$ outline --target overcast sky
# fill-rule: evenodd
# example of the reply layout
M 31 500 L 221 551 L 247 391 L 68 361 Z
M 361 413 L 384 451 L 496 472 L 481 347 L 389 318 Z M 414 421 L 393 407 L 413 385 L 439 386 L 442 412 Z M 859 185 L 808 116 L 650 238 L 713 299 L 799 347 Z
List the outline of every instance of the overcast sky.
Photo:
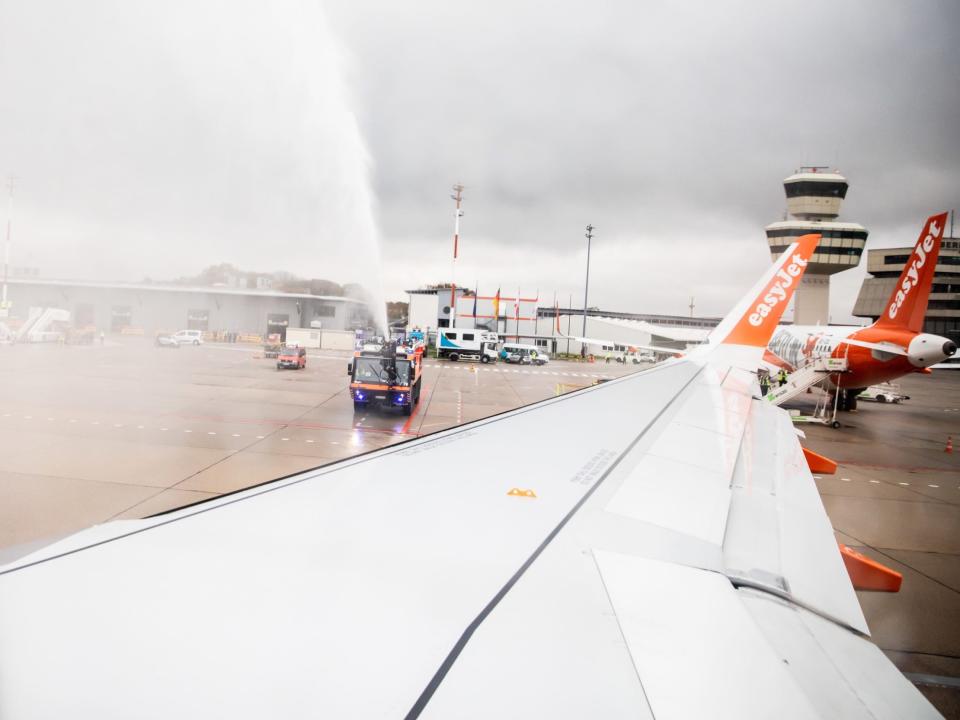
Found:
M 247 269 L 284 270 L 346 282 L 376 273 L 375 237 L 382 244 L 386 296 L 401 299 L 405 288 L 449 280 L 454 182 L 466 185 L 457 282 L 492 294 L 497 287 L 582 303 L 586 223 L 595 225 L 590 304 L 625 311 L 683 313 L 693 294 L 698 314 L 722 314 L 770 262 L 762 227 L 783 215 L 782 180 L 801 164 L 837 166 L 852 184 L 840 219 L 863 223 L 870 231 L 869 248 L 913 243 L 926 216 L 960 204 L 960 93 L 959 6 L 954 2 L 553 3 L 531 2 L 326 2 L 326 21 L 314 2 L 192 2 L 0 0 L 0 175 L 17 175 L 13 264 L 37 266 L 47 276 L 132 280 L 194 274 L 206 264 L 231 261 Z M 832 319 L 847 320 L 863 274 L 858 268 L 834 279 Z

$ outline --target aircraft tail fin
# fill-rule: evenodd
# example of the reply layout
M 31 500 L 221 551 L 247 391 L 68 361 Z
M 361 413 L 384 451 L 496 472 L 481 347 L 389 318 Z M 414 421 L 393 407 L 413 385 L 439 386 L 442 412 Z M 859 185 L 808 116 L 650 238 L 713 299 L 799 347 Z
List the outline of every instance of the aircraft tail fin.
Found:
M 886 305 L 882 314 L 874 326 L 903 328 L 916 332 L 921 332 L 932 286 L 933 278 L 938 258 L 947 218 L 947 213 L 942 213 L 928 218 Z
M 820 234 L 808 234 L 799 238 L 785 250 L 777 261 L 761 278 L 758 282 L 737 304 L 708 337 L 708 345 L 736 345 L 757 348 L 761 356 L 801 280 L 810 258 L 820 239 Z

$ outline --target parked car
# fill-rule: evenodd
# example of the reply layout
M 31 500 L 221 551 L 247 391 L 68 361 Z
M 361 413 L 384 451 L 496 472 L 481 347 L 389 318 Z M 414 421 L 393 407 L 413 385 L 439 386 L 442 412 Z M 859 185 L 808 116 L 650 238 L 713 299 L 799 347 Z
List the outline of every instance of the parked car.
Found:
M 546 352 L 531 345 L 512 343 L 505 343 L 500 350 L 499 357 L 506 362 L 511 363 L 543 365 L 549 362 L 549 358 Z
M 290 346 L 283 346 L 280 350 L 277 359 L 277 370 L 286 368 L 299 369 L 304 369 L 306 365 L 306 349 L 302 347 Z
M 174 336 L 167 333 L 161 333 L 156 336 L 155 344 L 159 347 L 168 347 L 178 349 L 181 345 Z
M 174 334 L 173 338 L 177 341 L 178 344 L 191 344 L 197 346 L 203 343 L 203 331 L 199 330 L 181 330 Z

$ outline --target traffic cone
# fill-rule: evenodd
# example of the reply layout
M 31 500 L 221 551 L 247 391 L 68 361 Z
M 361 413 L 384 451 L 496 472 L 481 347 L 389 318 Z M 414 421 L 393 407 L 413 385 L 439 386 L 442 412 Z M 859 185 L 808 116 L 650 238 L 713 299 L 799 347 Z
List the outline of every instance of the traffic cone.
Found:
M 949 436 L 948 437 L 946 445 L 944 452 L 950 454 L 954 453 L 953 452 L 953 447 L 952 438 L 953 437 Z

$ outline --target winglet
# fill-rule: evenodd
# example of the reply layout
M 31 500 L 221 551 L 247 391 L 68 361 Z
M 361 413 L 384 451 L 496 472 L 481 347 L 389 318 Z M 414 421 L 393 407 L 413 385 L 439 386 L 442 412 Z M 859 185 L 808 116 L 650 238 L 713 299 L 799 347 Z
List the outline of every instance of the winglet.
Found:
M 787 248 L 775 264 L 710 334 L 709 343 L 765 348 L 773 334 L 787 306 L 798 286 L 820 238 L 820 234 L 809 234 L 801 237 Z
M 909 258 L 894 288 L 882 314 L 875 324 L 876 327 L 894 327 L 905 328 L 914 332 L 922 331 L 934 274 L 947 219 L 947 213 L 942 213 L 928 218 Z
M 819 454 L 807 448 L 803 447 L 803 453 L 809 468 L 812 473 L 829 474 L 833 474 L 836 472 L 838 465 L 836 461 Z
M 858 590 L 889 592 L 898 592 L 902 584 L 902 574 L 895 571 L 877 562 L 841 543 L 838 543 L 842 558 L 854 588 Z

